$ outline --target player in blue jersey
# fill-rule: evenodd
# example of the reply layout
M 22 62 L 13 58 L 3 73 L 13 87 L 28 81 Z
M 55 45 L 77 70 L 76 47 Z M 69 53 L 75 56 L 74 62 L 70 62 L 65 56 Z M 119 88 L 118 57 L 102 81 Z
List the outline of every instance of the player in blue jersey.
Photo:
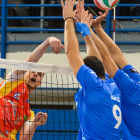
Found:
M 94 28 L 96 32 L 107 48 L 100 46 L 98 48 L 103 60 L 105 68 L 110 76 L 113 78 L 116 83 L 122 94 L 121 100 L 122 102 L 122 114 L 124 121 L 130 132 L 131 136 L 130 140 L 139 140 L 140 138 L 140 92 L 140 85 L 139 83 L 140 79 L 140 75 L 127 61 L 124 57 L 121 51 L 117 45 L 114 42 L 105 32 L 100 24 L 103 19 L 108 15 L 108 11 L 106 11 L 103 15 L 100 11 L 100 16 L 95 19 L 92 19 L 91 22 L 92 27 Z M 111 56 L 115 63 L 115 64 L 112 62 L 110 64 Z M 118 70 L 118 68 L 116 68 L 116 65 L 121 69 L 123 70 Z M 125 131 L 124 134 L 124 140 L 128 140 L 125 137 Z
M 83 60 L 80 54 L 79 49 L 79 45 L 75 32 L 73 17 L 74 18 L 73 8 L 75 1 L 76 0 L 66 0 L 65 5 L 64 7 L 63 0 L 61 0 L 61 2 L 63 9 L 63 17 L 65 21 L 65 31 L 64 35 L 65 51 L 69 61 L 69 63 L 74 73 L 81 85 L 82 86 L 76 94 L 75 99 L 79 115 L 80 125 L 80 131 L 82 135 L 79 136 L 81 140 L 115 140 L 119 140 L 120 138 L 121 126 L 121 111 L 120 106 L 121 104 L 119 99 L 119 101 L 115 100 L 115 98 L 111 98 L 111 92 L 109 88 L 107 86 L 104 80 L 105 80 L 105 73 L 104 68 L 102 62 L 98 59 L 99 53 L 96 48 L 97 47 L 93 47 L 94 49 L 94 56 L 88 56 Z M 79 25 L 87 43 L 86 45 L 93 46 L 95 45 L 92 39 L 89 28 L 89 21 L 90 19 L 88 15 L 88 11 L 83 10 L 81 18 L 83 24 Z M 84 27 L 88 30 L 82 30 L 83 28 Z M 120 99 L 120 95 L 116 97 Z
M 105 81 L 107 85 L 111 91 L 112 92 L 112 96 L 111 97 L 117 100 L 119 100 L 119 99 L 114 97 L 114 95 L 118 95 L 121 94 L 121 93 L 114 81 L 108 74 L 106 74 L 105 79 Z M 122 123 L 123 137 L 122 136 L 123 140 L 128 140 L 133 139 L 130 137 L 132 137 L 130 132 L 128 128 L 127 127 L 127 126 L 124 121 Z M 84 3 L 81 3 L 80 0 L 79 0 L 76 6 L 76 8 L 78 11 L 77 15 L 76 13 L 75 22 L 78 23 L 76 22 L 81 22 L 80 20 L 81 16 L 80 18 L 81 14 L 81 9 L 85 8 L 84 7 Z M 92 38 L 95 43 L 97 48 L 99 47 L 97 46 L 105 46 L 105 45 L 98 36 L 94 33 L 92 29 L 90 27 L 90 33 L 91 31 Z M 87 55 L 90 56 L 94 55 L 93 49 L 92 46 L 86 46 L 87 50 Z M 80 136 L 81 132 L 79 129 L 79 132 L 78 137 Z M 92 16 L 91 14 L 90 16 Z M 101 61 L 101 58 L 100 59 Z
M 105 82 L 109 89 L 110 89 L 111 93 L 111 98 L 118 101 L 119 102 L 120 102 L 120 98 L 118 98 L 121 94 L 121 93 L 114 81 L 106 72 L 105 75 Z M 80 2 L 82 1 L 78 0 L 78 3 L 76 5 L 76 9 L 78 12 L 77 11 L 75 18 L 74 16 L 75 23 L 80 22 L 81 22 L 81 13 L 83 8 L 84 10 L 84 1 Z M 94 42 L 96 47 L 98 47 L 100 45 L 104 45 L 104 44 L 99 38 L 93 31 L 90 27 L 90 32 L 92 36 L 92 38 Z M 86 44 L 87 56 L 93 56 L 94 54 L 94 48 L 92 46 L 88 45 L 88 44 L 86 41 L 87 46 Z M 78 140 L 81 139 L 81 134 L 82 136 L 81 129 L 80 127 L 79 131 L 77 140 L 78 138 Z M 102 59 L 100 55 L 98 57 L 102 62 Z M 75 95 L 76 96 L 78 93 Z

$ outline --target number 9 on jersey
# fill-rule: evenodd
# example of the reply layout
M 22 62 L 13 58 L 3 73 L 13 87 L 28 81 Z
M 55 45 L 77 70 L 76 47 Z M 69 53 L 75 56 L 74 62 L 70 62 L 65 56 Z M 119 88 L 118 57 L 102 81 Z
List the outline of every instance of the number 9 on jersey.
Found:
M 121 123 L 122 119 L 121 111 L 118 105 L 114 105 L 112 110 L 114 118 L 116 119 L 117 123 L 114 128 L 118 129 Z M 118 112 L 118 113 L 117 114 L 117 112 Z

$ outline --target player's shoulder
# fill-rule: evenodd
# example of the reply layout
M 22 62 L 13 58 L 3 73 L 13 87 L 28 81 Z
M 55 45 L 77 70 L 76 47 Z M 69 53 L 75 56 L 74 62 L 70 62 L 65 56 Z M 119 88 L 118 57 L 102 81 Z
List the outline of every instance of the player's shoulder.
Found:
M 88 71 L 86 72 L 91 73 L 96 74 L 92 69 L 84 64 L 80 67 L 79 71 Z
M 77 74 L 77 79 L 82 79 L 85 80 L 92 81 L 92 80 L 97 78 L 98 80 L 98 77 L 96 73 L 91 69 L 84 64 L 85 65 L 82 65 Z M 79 77 L 80 77 L 81 78 L 79 78 Z
M 132 73 L 139 73 L 133 66 L 129 64 L 130 65 L 126 65 L 123 69 L 124 72 L 130 71 Z
M 118 69 L 113 78 L 113 79 L 116 83 L 116 79 L 117 80 L 123 79 L 123 81 L 127 80 L 125 81 L 129 80 L 127 79 L 132 80 L 127 73 L 126 74 L 123 70 L 119 69 Z

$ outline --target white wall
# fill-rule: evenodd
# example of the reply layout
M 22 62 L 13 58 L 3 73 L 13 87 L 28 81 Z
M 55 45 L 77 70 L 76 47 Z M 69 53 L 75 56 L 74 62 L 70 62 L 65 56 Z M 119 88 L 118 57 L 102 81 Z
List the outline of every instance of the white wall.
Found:
M 39 63 L 51 64 L 58 65 L 69 66 L 69 64 L 65 54 L 61 53 L 57 55 L 52 53 L 45 53 L 41 59 L 40 59 Z M 139 52 L 137 53 L 123 53 L 128 62 L 136 69 L 139 71 L 140 71 L 140 54 Z M 19 52 L 15 53 L 7 53 L 6 58 L 8 59 L 19 60 L 23 61 L 32 53 L 30 52 Z M 87 54 L 83 52 L 82 54 L 81 52 L 82 57 L 84 58 L 86 55 Z

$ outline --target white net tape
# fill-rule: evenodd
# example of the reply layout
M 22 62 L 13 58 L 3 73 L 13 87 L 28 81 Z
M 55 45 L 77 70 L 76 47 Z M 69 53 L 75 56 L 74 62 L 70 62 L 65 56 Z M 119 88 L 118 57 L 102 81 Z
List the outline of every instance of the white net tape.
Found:
M 70 67 L 63 66 L 44 64 L 29 62 L 20 61 L 14 60 L 4 59 L 0 59 L 0 68 L 11 69 L 23 70 L 27 71 L 31 70 L 29 71 L 34 71 L 47 73 L 60 74 L 69 75 L 73 75 L 73 73 Z

